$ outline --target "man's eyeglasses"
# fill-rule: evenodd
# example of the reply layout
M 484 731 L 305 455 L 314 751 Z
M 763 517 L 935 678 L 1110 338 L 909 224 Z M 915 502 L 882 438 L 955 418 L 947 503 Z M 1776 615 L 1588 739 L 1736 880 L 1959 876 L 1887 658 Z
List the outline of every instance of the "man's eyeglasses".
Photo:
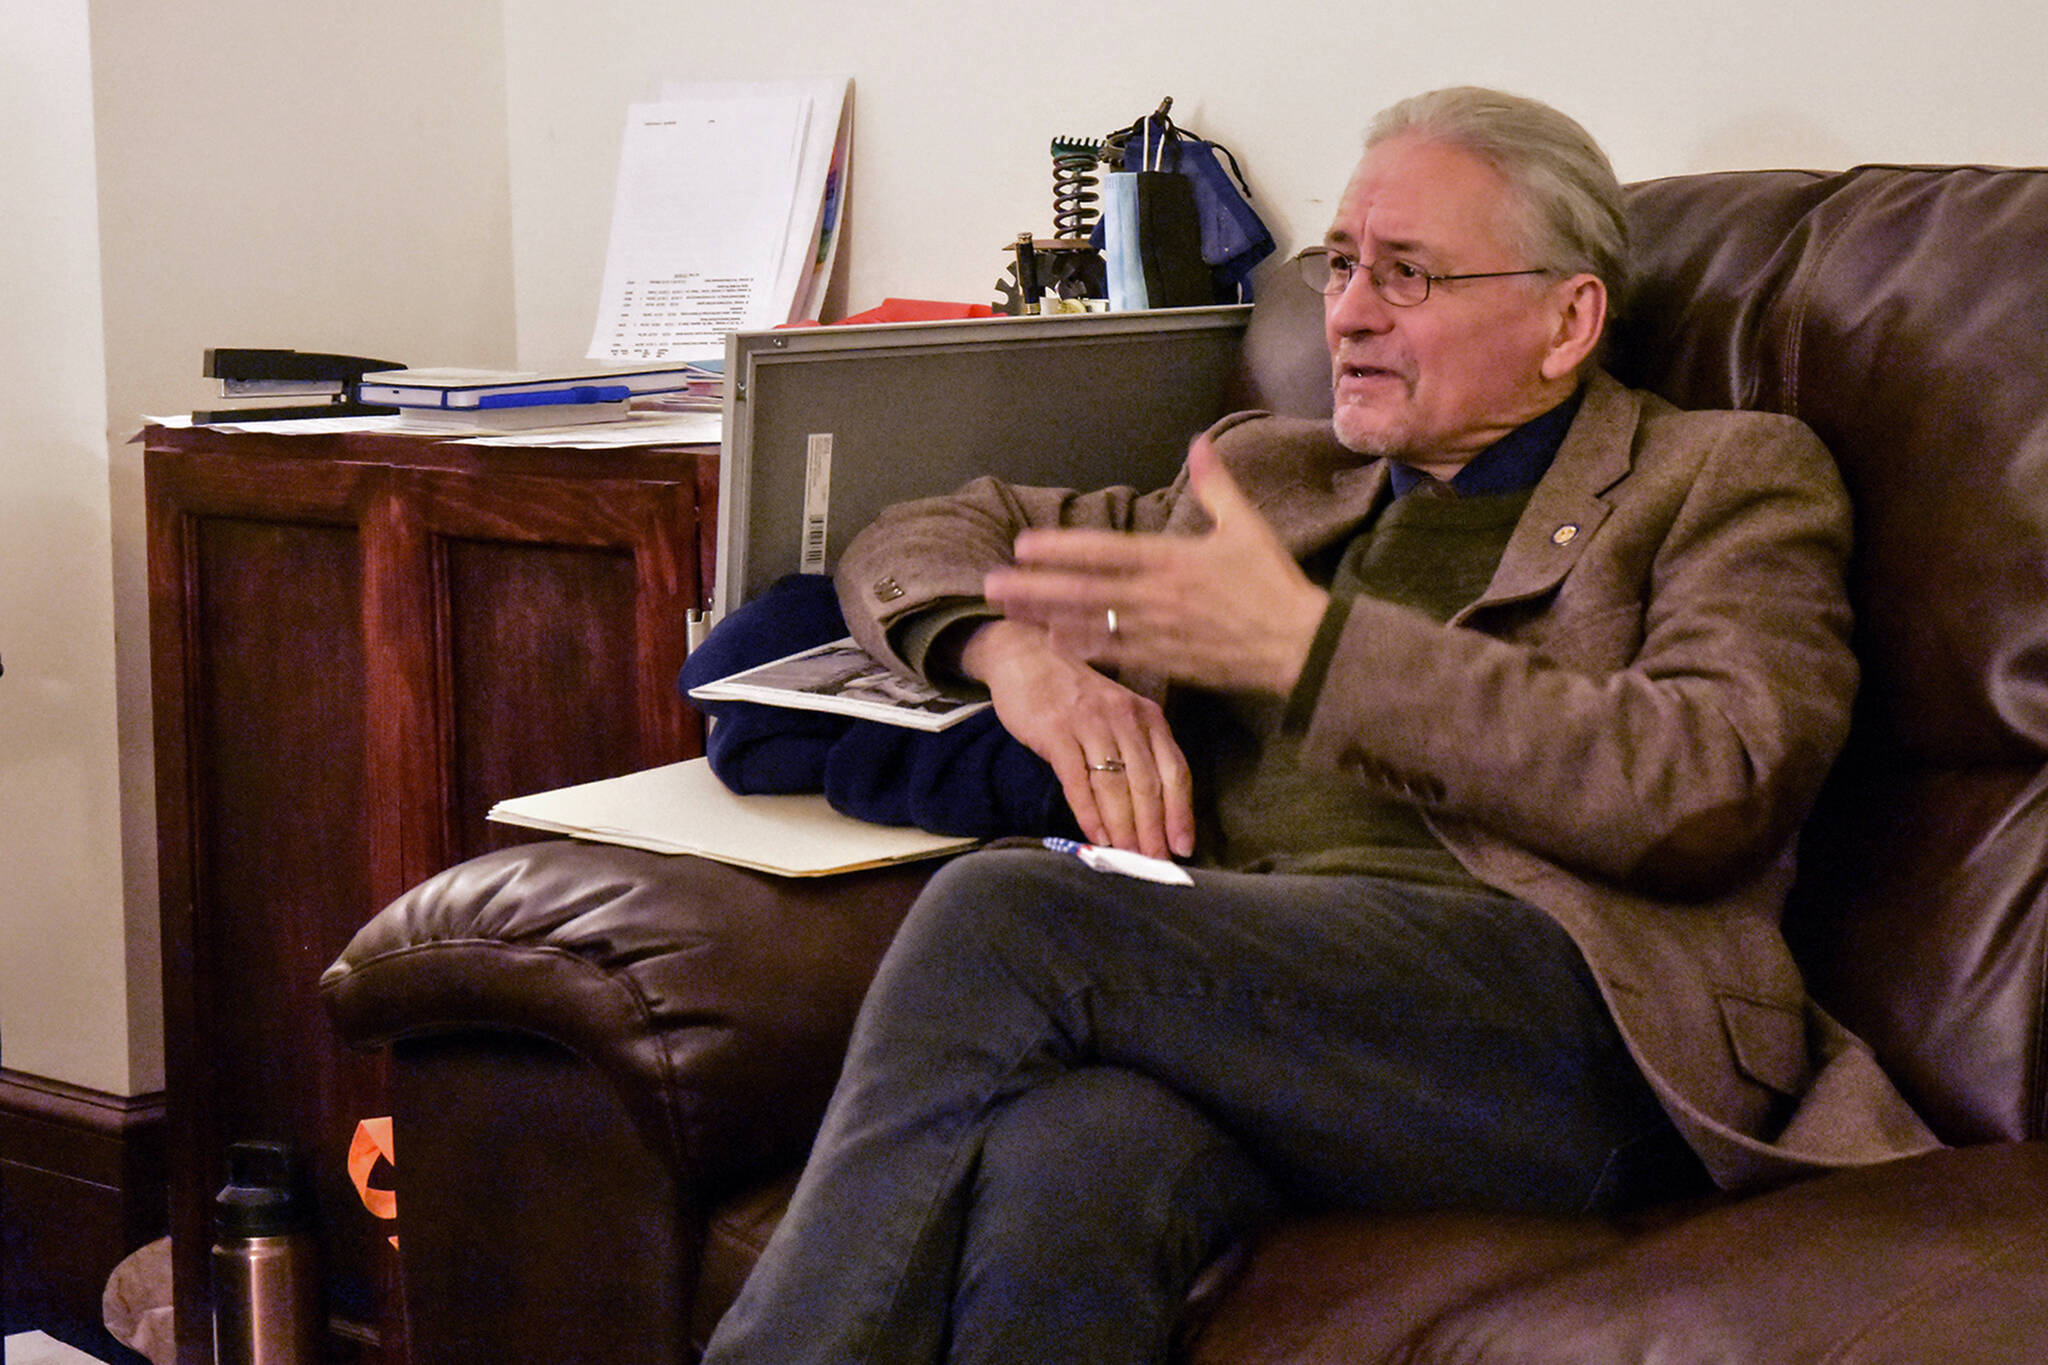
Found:
M 1413 307 L 1426 301 L 1436 283 L 1547 274 L 1551 272 L 1540 269 L 1454 274 L 1431 274 L 1411 262 L 1397 259 L 1364 263 L 1325 246 L 1306 248 L 1293 258 L 1307 285 L 1325 295 L 1340 295 L 1347 289 L 1355 273 L 1363 270 L 1377 295 L 1392 307 Z

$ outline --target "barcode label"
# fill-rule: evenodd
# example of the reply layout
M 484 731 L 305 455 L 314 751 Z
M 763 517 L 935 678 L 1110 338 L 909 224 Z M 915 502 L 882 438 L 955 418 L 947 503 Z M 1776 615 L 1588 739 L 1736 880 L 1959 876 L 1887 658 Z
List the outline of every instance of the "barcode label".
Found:
M 832 433 L 813 433 L 808 435 L 802 532 L 800 550 L 800 573 L 815 574 L 825 572 L 829 516 L 829 503 L 833 438 Z

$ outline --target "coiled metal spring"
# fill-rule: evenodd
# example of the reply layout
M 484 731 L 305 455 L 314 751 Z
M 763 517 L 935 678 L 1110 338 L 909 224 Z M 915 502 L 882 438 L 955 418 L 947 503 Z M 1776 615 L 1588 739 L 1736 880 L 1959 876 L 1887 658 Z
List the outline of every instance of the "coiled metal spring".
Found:
M 1095 225 L 1098 180 L 1095 172 L 1103 145 L 1100 140 L 1073 138 L 1055 138 L 1051 144 L 1054 172 L 1054 233 L 1057 238 L 1086 240 Z

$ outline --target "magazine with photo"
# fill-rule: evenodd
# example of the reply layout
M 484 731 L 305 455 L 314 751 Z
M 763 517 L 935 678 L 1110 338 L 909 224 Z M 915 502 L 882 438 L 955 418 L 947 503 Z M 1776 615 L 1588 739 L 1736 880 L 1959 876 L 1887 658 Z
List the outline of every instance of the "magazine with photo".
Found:
M 956 698 L 917 680 L 902 676 L 867 654 L 850 636 L 827 644 L 816 646 L 691 689 L 689 695 L 696 700 L 740 700 L 793 708 L 823 711 L 929 731 L 943 730 L 990 706 L 989 700 Z

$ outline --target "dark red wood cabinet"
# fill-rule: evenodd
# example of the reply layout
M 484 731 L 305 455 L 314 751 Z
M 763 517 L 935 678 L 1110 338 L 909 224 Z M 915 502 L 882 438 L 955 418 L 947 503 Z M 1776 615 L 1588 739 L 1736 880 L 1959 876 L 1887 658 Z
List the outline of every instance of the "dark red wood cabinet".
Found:
M 302 436 L 152 427 L 144 436 L 172 1205 L 180 1365 L 212 1361 L 208 1245 L 227 1144 L 243 1138 L 286 1139 L 305 1151 L 315 1175 L 334 1361 L 404 1362 L 403 1311 L 388 1228 L 365 1215 L 346 1176 L 345 1156 L 357 1120 L 386 1112 L 380 1063 L 339 1046 L 320 1007 L 316 980 L 366 918 L 413 883 L 465 857 L 531 836 L 485 822 L 494 801 L 699 754 L 702 724 L 674 687 L 687 647 L 687 613 L 705 602 L 716 484 L 715 448 L 643 446 L 602 450 L 493 448 L 390 433 Z

